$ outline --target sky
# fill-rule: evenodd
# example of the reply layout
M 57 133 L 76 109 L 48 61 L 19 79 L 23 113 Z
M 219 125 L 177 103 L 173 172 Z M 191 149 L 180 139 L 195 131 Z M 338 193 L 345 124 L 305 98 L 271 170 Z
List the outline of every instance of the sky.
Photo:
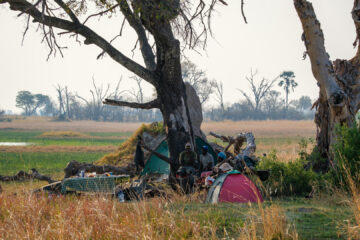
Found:
M 229 104 L 243 99 L 238 89 L 249 91 L 249 86 L 246 79 L 251 69 L 258 70 L 258 81 L 263 77 L 273 79 L 283 71 L 294 71 L 298 85 L 294 92 L 289 95 L 290 100 L 298 98 L 303 95 L 309 95 L 314 101 L 318 94 L 318 87 L 312 74 L 309 59 L 303 60 L 302 58 L 305 47 L 301 39 L 302 30 L 300 22 L 291 0 L 246 0 L 245 13 L 249 24 L 244 23 L 241 14 L 240 0 L 228 0 L 229 6 L 219 6 L 212 20 L 214 38 L 211 38 L 205 51 L 198 48 L 198 52 L 187 50 L 184 54 L 201 69 L 206 70 L 208 78 L 223 81 L 225 101 Z M 22 34 L 25 28 L 25 19 L 16 17 L 18 13 L 9 10 L 7 5 L 2 4 L 0 8 L 0 109 L 10 110 L 16 113 L 21 112 L 15 105 L 15 99 L 18 91 L 27 90 L 33 93 L 47 94 L 55 98 L 56 94 L 55 88 L 57 84 L 68 86 L 69 90 L 85 97 L 90 97 L 90 91 L 93 77 L 98 85 L 105 85 L 109 83 L 113 88 L 122 76 L 121 90 L 135 88 L 135 82 L 128 77 L 134 75 L 107 56 L 100 60 L 95 59 L 101 51 L 96 46 L 80 44 L 73 38 L 62 36 L 59 40 L 60 45 L 69 47 L 63 51 L 64 57 L 58 54 L 47 61 L 48 49 L 45 44 L 41 43 L 41 33 L 36 31 L 36 26 L 32 25 L 22 46 Z M 355 50 L 352 45 L 355 39 L 355 29 L 351 16 L 352 0 L 312 0 L 318 18 L 321 24 L 325 37 L 326 48 L 332 60 L 338 59 L 347 59 L 355 56 Z M 89 24 L 95 31 L 109 40 L 119 32 L 122 18 L 120 14 L 111 18 L 91 19 Z M 122 37 L 113 43 L 117 48 L 128 56 L 132 57 L 132 49 L 136 41 L 136 37 L 132 29 L 127 26 Z M 150 98 L 152 90 L 151 86 L 144 84 L 145 92 Z M 133 57 L 137 62 L 143 63 L 138 50 Z M 212 99 L 208 104 L 216 106 L 216 102 Z M 275 86 L 275 90 L 282 91 L 280 87 Z

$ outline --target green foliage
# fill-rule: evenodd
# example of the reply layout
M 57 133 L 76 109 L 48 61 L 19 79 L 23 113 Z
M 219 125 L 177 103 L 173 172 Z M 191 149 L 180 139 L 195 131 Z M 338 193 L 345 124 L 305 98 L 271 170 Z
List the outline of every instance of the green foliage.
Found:
M 277 156 L 276 150 L 272 150 L 267 156 L 262 158 L 257 168 L 270 171 L 270 175 L 269 179 L 265 182 L 265 186 L 268 191 L 270 195 L 288 195 L 305 195 L 311 192 L 313 186 L 317 179 L 317 174 L 310 170 L 306 170 L 304 166 L 304 161 L 300 158 L 292 162 L 285 163 L 280 161 Z
M 337 183 L 340 184 L 347 181 L 347 177 L 351 177 L 354 181 L 358 183 L 360 178 L 359 172 L 360 168 L 360 126 L 358 123 L 354 123 L 351 127 L 343 126 L 337 126 L 336 130 L 338 135 L 337 142 L 333 146 L 334 153 L 335 157 L 334 162 L 335 169 L 337 176 Z
M 35 115 L 37 110 L 50 104 L 51 104 L 50 98 L 46 95 L 40 94 L 32 94 L 31 92 L 27 91 L 20 91 L 17 93 L 16 100 L 16 107 L 23 109 L 26 116 Z
M 307 169 L 312 169 L 316 171 L 320 166 L 325 166 L 323 165 L 327 164 L 327 159 L 322 157 L 316 145 L 310 152 L 308 149 L 309 144 L 314 145 L 314 141 L 312 138 L 306 139 L 307 138 L 302 138 L 299 142 L 299 146 L 300 148 L 298 154 L 299 154 L 299 158 L 303 161 Z

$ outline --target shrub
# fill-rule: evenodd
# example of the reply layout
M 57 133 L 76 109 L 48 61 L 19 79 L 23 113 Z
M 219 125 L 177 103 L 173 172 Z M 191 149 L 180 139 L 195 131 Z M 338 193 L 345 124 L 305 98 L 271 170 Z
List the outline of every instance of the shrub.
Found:
M 337 176 L 337 183 L 340 184 L 346 182 L 349 174 L 351 178 L 357 184 L 359 183 L 360 157 L 360 124 L 354 123 L 352 127 L 342 126 L 337 126 L 336 130 L 338 135 L 337 142 L 333 145 L 334 157 L 334 166 Z
M 275 150 L 272 150 L 268 156 L 262 158 L 257 168 L 266 170 L 265 169 L 270 171 L 270 175 L 269 179 L 265 182 L 265 186 L 268 191 L 270 195 L 301 195 L 305 195 L 311 192 L 313 187 L 312 187 L 318 179 L 318 175 L 311 170 L 306 170 L 304 167 L 304 163 L 303 159 L 299 158 L 292 162 L 285 163 L 278 160 L 277 154 Z

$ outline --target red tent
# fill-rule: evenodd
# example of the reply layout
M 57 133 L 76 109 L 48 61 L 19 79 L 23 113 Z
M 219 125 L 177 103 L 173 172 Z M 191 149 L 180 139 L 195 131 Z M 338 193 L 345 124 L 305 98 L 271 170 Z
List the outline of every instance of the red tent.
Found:
M 231 202 L 246 203 L 250 202 L 254 203 L 263 202 L 263 198 L 259 190 L 255 185 L 249 178 L 237 171 L 232 171 L 222 175 L 217 178 L 209 190 L 206 200 L 206 203 Z

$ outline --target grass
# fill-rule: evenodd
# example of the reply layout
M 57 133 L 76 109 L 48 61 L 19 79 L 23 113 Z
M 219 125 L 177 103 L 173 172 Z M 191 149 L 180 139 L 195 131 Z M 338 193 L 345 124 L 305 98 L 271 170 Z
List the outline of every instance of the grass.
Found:
M 77 135 L 73 134 L 69 134 L 66 136 L 59 134 L 51 134 L 47 132 L 31 131 L 18 131 L 0 130 L 0 142 L 21 142 L 34 143 L 35 145 L 46 146 L 54 145 L 69 146 L 107 146 L 105 145 L 117 146 L 121 144 L 131 133 L 122 133 L 116 136 L 107 133 L 102 134 L 100 133 L 80 133 Z
M 32 152 L 20 153 L 4 153 L 0 152 L 0 175 L 11 175 L 15 173 L 20 170 L 28 171 L 32 168 L 36 168 L 40 173 L 44 174 L 48 174 L 53 176 L 57 176 L 62 173 L 68 162 L 72 160 L 76 160 L 82 162 L 93 162 L 98 159 L 102 157 L 105 153 L 104 152 L 90 153 L 81 152 L 79 153 L 55 152 L 41 153 Z
M 347 239 L 358 239 L 359 227 L 359 191 L 355 191 L 352 198 L 343 193 L 329 195 L 325 194 L 310 200 L 302 198 L 281 198 L 269 200 L 260 206 L 255 205 L 223 204 L 212 205 L 204 204 L 198 199 L 175 196 L 170 199 L 161 199 L 157 198 L 145 201 L 122 204 L 113 199 L 100 196 L 86 197 L 63 196 L 50 198 L 43 196 L 30 195 L 29 191 L 46 183 L 33 181 L 25 183 L 2 184 L 4 191 L 0 196 L 0 239 L 219 239 Z M 84 122 L 76 122 L 60 123 L 42 119 L 17 119 L 10 123 L 0 123 L 0 141 L 33 142 L 38 145 L 27 148 L 27 152 L 3 152 L 0 146 L 0 175 L 4 174 L 8 175 L 35 167 L 42 173 L 58 178 L 63 177 L 63 169 L 70 160 L 92 162 L 99 159 L 106 154 L 103 147 L 117 147 L 141 124 Z M 258 156 L 276 149 L 280 161 L 290 161 L 297 157 L 298 143 L 301 138 L 314 137 L 315 131 L 314 124 L 309 121 L 261 121 L 247 122 L 204 123 L 203 129 L 207 134 L 210 130 L 223 134 L 231 135 L 241 131 L 253 131 L 256 138 Z M 70 131 L 79 132 L 81 136 L 73 137 L 59 136 L 39 137 L 45 131 Z
M 191 201 L 185 197 L 175 196 L 169 200 L 158 198 L 132 203 L 119 203 L 116 199 L 106 198 L 100 196 L 88 197 L 75 197 L 71 196 L 50 198 L 43 196 L 30 195 L 18 190 L 18 194 L 3 193 L 0 197 L 0 238 L 11 239 L 148 239 L 266 239 L 344 239 L 348 237 L 339 230 L 343 222 L 351 218 L 351 208 L 330 203 L 326 204 L 327 199 L 315 200 L 306 200 L 297 198 L 289 199 L 275 199 L 260 205 L 219 204 L 211 205 L 201 203 L 199 199 L 191 199 Z
M 71 131 L 53 131 L 49 132 L 45 132 L 43 133 L 39 136 L 37 137 L 44 138 L 88 138 L 89 136 L 83 133 Z
M 234 237 L 239 227 L 245 224 L 249 217 L 254 219 L 250 221 L 256 221 L 255 217 L 260 217 L 264 209 L 275 205 L 286 217 L 289 225 L 288 228 L 295 227 L 300 239 L 343 239 L 347 237 L 343 234 L 339 235 L 343 228 L 343 223 L 349 219 L 353 219 L 351 206 L 344 204 L 334 201 L 330 201 L 334 196 L 327 195 L 319 199 L 310 200 L 298 197 L 296 198 L 279 198 L 266 201 L 263 205 L 259 207 L 255 204 L 250 207 L 248 205 L 230 204 L 223 203 L 216 205 L 210 205 L 199 203 L 180 203 L 178 207 L 184 209 L 185 213 L 193 218 L 201 220 L 201 219 L 212 218 L 217 219 L 217 224 L 223 227 L 219 229 L 226 229 L 227 233 Z M 220 235 L 225 231 L 218 230 Z

